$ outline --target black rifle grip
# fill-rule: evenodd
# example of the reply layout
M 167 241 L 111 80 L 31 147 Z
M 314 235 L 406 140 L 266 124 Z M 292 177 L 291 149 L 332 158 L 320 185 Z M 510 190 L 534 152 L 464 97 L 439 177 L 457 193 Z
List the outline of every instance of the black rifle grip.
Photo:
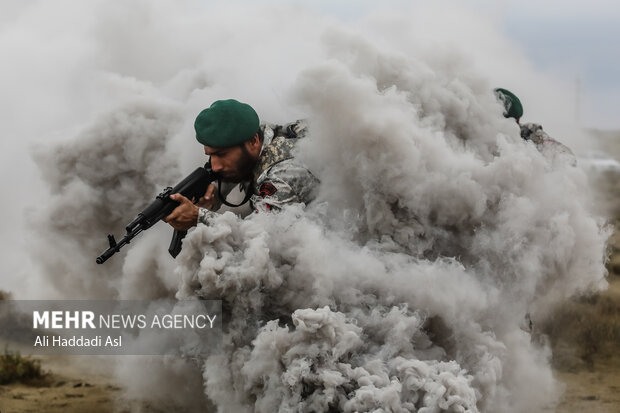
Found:
M 174 258 L 179 254 L 182 248 L 182 241 L 185 236 L 186 236 L 187 232 L 188 231 L 184 231 L 174 230 L 170 245 L 168 250 L 171 256 Z

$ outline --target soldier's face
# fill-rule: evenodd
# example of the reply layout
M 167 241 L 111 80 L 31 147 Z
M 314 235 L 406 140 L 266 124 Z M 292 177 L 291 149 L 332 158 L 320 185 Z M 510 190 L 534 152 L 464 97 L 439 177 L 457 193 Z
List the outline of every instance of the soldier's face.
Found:
M 223 180 L 231 182 L 240 182 L 244 180 L 248 180 L 258 157 L 258 153 L 254 152 L 251 141 L 244 144 L 226 148 L 213 148 L 208 146 L 204 146 L 204 151 L 206 155 L 210 156 L 212 170 L 221 176 Z

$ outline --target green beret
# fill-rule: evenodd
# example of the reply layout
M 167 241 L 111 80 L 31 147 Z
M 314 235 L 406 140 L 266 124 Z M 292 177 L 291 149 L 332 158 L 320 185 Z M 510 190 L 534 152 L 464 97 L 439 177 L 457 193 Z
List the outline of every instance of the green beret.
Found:
M 507 118 L 511 117 L 518 120 L 522 117 L 523 113 L 523 108 L 521 103 L 518 97 L 511 92 L 505 89 L 501 88 L 497 88 L 494 90 L 497 97 L 503 104 L 505 109 L 504 116 Z
M 242 143 L 252 138 L 259 131 L 259 119 L 257 114 L 251 106 L 233 99 L 228 100 L 220 100 L 216 101 L 208 108 L 199 113 L 195 121 L 196 138 L 201 144 L 215 148 L 231 147 Z

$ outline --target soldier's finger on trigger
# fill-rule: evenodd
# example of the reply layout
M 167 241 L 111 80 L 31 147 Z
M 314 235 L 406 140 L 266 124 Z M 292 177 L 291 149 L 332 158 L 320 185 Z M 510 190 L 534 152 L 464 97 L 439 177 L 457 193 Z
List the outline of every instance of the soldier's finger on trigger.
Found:
M 172 221 L 176 220 L 179 214 L 178 209 L 177 207 L 171 214 L 166 217 L 166 222 L 170 223 Z

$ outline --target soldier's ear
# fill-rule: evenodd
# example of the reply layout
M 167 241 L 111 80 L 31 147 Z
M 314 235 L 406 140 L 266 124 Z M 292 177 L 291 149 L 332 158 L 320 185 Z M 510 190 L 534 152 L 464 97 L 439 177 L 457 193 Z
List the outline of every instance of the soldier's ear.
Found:
M 258 134 L 257 134 L 251 138 L 247 141 L 245 142 L 245 146 L 248 151 L 254 155 L 258 156 L 259 153 L 262 145 L 262 141 L 259 138 Z
M 259 146 L 261 142 L 259 136 L 257 132 L 249 141 L 249 142 L 252 147 Z

